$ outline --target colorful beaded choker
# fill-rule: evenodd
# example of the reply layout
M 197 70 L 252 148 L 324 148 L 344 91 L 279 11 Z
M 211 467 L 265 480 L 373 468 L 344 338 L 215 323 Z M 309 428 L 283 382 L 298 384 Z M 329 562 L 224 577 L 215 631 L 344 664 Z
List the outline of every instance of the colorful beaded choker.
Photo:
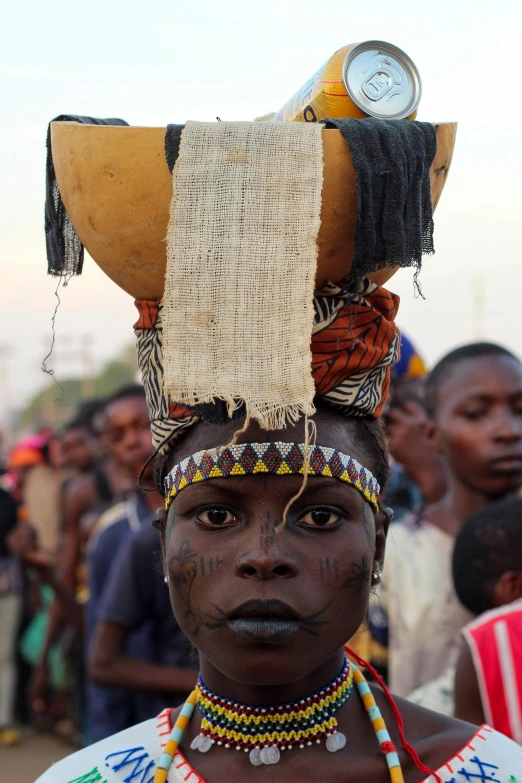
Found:
M 200 451 L 174 466 L 164 480 L 165 494 L 165 506 L 168 511 L 173 500 L 182 489 L 189 485 L 215 478 L 250 475 L 261 473 L 279 475 L 303 475 L 305 462 L 305 445 L 295 443 L 271 442 L 240 444 L 218 449 Z M 376 512 L 379 508 L 380 487 L 372 473 L 353 458 L 334 449 L 321 446 L 308 446 L 308 475 L 332 477 L 349 484 L 359 491 L 373 507 Z
M 170 767 L 186 728 L 197 704 L 203 716 L 200 732 L 191 743 L 191 749 L 207 753 L 215 744 L 249 753 L 251 763 L 255 766 L 276 764 L 280 759 L 282 749 L 290 750 L 297 746 L 302 749 L 326 738 L 326 747 L 331 753 L 343 749 L 346 743 L 346 736 L 337 730 L 335 712 L 349 699 L 354 683 L 365 707 L 388 765 L 391 783 L 404 783 L 400 761 L 385 725 L 384 720 L 361 670 L 346 659 L 341 674 L 324 689 L 301 701 L 275 707 L 249 707 L 224 699 L 209 691 L 198 677 L 198 684 L 185 703 L 173 727 L 164 752 L 158 763 L 153 783 L 166 783 Z
M 337 729 L 335 714 L 351 695 L 353 684 L 353 674 L 346 658 L 341 674 L 325 688 L 300 701 L 266 708 L 243 705 L 220 697 L 205 687 L 199 675 L 197 689 L 197 704 L 202 714 L 201 731 L 191 744 L 191 749 L 206 753 L 214 743 L 226 747 L 249 752 L 250 761 L 255 766 L 278 763 L 281 751 L 290 750 L 295 746 L 303 748 L 326 739 L 326 748 L 332 752 L 343 748 L 347 740 Z

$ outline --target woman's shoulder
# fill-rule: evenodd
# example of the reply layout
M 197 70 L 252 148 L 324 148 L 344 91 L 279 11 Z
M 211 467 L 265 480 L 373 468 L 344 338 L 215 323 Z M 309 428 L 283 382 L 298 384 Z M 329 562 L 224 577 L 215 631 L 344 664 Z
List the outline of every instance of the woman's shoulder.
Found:
M 439 776 L 441 783 L 459 783 L 472 780 L 483 781 L 517 781 L 521 780 L 522 770 L 522 748 L 512 740 L 487 726 L 474 727 L 474 732 L 469 738 L 462 737 L 463 745 L 458 742 L 455 750 L 455 734 L 447 737 L 445 759 L 433 764 L 429 764 L 429 754 L 425 755 L 429 767 L 435 770 Z M 430 776 L 424 783 L 436 783 L 436 777 Z
M 522 748 L 507 737 L 484 725 L 480 727 L 436 713 L 402 699 L 396 700 L 404 720 L 406 738 L 413 746 L 425 765 L 436 772 L 443 783 L 459 783 L 470 780 L 490 780 L 497 781 L 521 779 L 522 771 Z M 425 783 L 435 783 L 435 777 L 429 777 Z
M 109 770 L 125 772 L 127 770 L 137 774 L 139 780 L 149 780 L 153 775 L 155 764 L 161 752 L 158 737 L 157 719 L 152 719 L 134 726 L 76 752 L 56 763 L 40 776 L 35 783 L 88 783 L 105 780 Z M 122 779 L 126 779 L 124 773 Z

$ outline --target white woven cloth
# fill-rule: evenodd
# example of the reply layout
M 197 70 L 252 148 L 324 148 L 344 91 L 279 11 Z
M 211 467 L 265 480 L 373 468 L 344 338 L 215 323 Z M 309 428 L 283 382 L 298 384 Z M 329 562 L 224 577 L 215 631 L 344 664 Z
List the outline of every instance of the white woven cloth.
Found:
M 280 428 L 304 414 L 312 415 L 314 391 L 310 345 L 314 315 L 313 300 L 323 177 L 323 158 L 321 125 L 312 123 L 228 122 L 206 123 L 188 122 L 182 134 L 179 155 L 173 173 L 173 194 L 167 240 L 167 263 L 163 312 L 165 386 L 172 400 L 190 405 L 224 399 L 231 413 L 238 400 L 245 403 L 247 414 L 268 429 Z

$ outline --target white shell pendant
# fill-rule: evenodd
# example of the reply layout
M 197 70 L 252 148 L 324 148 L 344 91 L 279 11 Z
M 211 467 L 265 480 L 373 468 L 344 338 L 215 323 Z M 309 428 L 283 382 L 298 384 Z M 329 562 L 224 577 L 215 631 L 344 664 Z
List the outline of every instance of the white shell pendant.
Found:
M 251 763 L 255 766 L 259 766 L 263 764 L 263 761 L 261 761 L 260 754 L 261 751 L 260 748 L 255 748 L 250 751 L 249 758 Z
M 342 749 L 346 744 L 346 736 L 341 732 L 336 732 L 329 735 L 326 740 L 326 747 L 328 751 L 332 752 L 332 753 Z
M 250 752 L 249 756 L 251 763 L 255 766 L 277 764 L 280 759 L 280 750 L 275 746 L 267 746 L 269 747 L 255 748 Z
M 212 741 L 210 737 L 206 735 L 200 734 L 193 740 L 190 747 L 194 750 L 196 749 L 203 753 L 207 752 L 211 749 L 212 745 Z

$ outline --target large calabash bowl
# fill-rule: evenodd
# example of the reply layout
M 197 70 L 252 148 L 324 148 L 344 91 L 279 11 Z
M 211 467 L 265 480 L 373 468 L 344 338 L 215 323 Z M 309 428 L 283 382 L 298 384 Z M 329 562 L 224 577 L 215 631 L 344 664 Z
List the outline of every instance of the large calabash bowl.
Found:
M 165 128 L 84 125 L 73 122 L 54 122 L 51 126 L 52 153 L 60 194 L 78 236 L 93 259 L 112 280 L 135 298 L 162 299 L 166 264 L 166 238 L 172 192 L 172 178 L 166 162 L 164 148 Z M 356 179 L 349 150 L 339 130 L 323 130 L 324 172 L 316 288 L 320 289 L 327 280 L 338 281 L 348 273 L 353 259 L 355 226 L 357 207 Z M 456 123 L 436 124 L 437 153 L 430 171 L 433 207 L 439 202 L 450 166 L 456 137 Z M 376 282 L 384 284 L 396 270 L 386 269 L 371 276 Z

